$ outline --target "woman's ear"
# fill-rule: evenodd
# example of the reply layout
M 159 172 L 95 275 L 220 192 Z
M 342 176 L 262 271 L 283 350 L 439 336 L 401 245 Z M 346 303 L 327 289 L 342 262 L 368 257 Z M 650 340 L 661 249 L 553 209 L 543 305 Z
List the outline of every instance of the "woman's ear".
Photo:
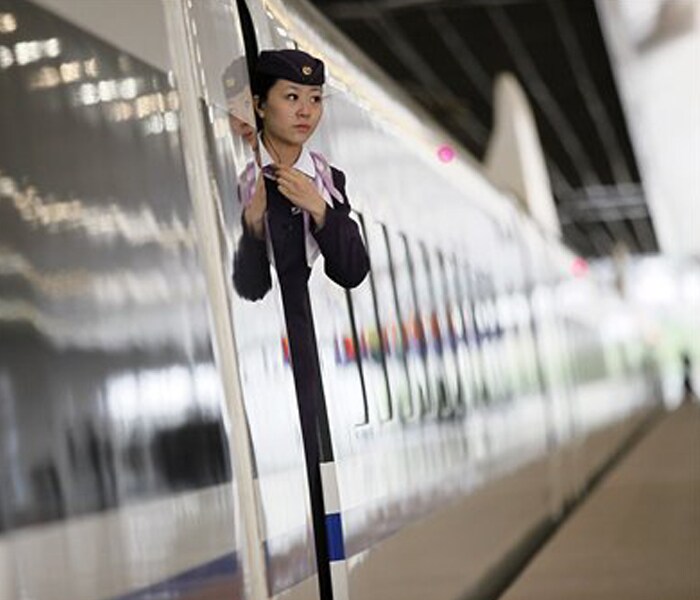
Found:
M 264 102 L 261 101 L 259 95 L 254 95 L 253 98 L 254 107 L 255 113 L 261 118 L 265 117 L 264 116 L 264 109 L 263 111 Z

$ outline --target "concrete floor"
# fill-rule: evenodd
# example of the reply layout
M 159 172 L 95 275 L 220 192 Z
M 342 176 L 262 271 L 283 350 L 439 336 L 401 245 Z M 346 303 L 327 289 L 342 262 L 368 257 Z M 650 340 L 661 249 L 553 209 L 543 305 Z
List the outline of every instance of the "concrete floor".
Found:
M 631 452 L 568 519 L 502 597 L 502 600 L 700 600 L 700 404 L 684 405 L 662 418 Z

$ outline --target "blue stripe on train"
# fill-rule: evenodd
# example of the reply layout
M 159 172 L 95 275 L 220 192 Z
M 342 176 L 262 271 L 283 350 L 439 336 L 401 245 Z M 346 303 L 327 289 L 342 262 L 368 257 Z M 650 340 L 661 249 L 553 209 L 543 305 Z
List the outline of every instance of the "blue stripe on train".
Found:
M 221 580 L 234 577 L 240 567 L 236 553 L 232 552 L 212 561 L 208 562 L 146 587 L 112 598 L 112 600 L 184 600 L 187 596 Z M 341 516 L 338 512 L 326 515 L 326 525 L 328 540 L 329 559 L 334 562 L 346 559 Z M 271 557 L 267 556 L 268 565 Z
M 328 550 L 330 562 L 344 560 L 346 557 L 343 537 L 342 524 L 342 519 L 339 513 L 326 514 L 326 526 L 328 542 Z
M 213 561 L 201 565 L 176 575 L 171 578 L 133 592 L 112 599 L 115 600 L 152 600 L 161 599 L 176 600 L 216 580 L 234 576 L 239 568 L 238 560 L 235 551 Z

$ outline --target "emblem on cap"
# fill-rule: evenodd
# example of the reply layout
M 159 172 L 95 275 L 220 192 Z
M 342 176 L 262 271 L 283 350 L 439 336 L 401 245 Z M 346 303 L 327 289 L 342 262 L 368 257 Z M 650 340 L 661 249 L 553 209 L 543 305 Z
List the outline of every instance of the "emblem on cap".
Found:
M 303 75 L 308 76 L 312 74 L 313 70 L 311 66 L 306 65 L 304 66 L 303 66 L 301 70 Z

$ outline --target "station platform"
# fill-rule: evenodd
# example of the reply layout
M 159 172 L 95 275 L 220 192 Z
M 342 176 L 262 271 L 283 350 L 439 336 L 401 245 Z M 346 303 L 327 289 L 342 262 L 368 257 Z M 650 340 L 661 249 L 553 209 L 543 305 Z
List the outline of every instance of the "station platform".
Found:
M 500 600 L 694 600 L 700 598 L 700 404 L 685 404 L 661 417 L 646 434 L 571 514 L 503 594 Z

